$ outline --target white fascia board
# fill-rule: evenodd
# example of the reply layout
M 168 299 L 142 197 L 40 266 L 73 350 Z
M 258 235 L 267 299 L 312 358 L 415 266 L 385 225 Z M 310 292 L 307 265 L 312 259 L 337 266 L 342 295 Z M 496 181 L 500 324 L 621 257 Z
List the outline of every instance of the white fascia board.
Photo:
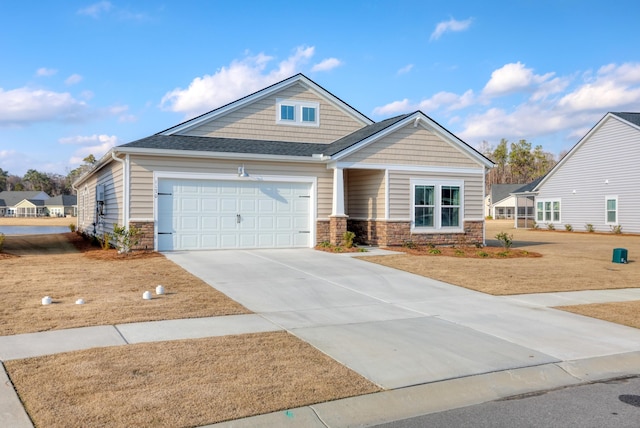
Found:
M 489 168 L 493 168 L 494 164 L 487 159 L 481 156 L 470 147 L 452 136 L 449 132 L 444 129 L 421 112 L 417 112 L 404 119 L 363 140 L 333 157 L 334 160 L 339 160 L 367 146 L 413 122 L 415 126 L 421 126 L 426 129 L 437 134 L 446 141 L 463 151 L 475 161 L 479 163 L 484 167 Z
M 199 151 L 183 150 L 159 149 L 120 147 L 116 149 L 116 153 L 121 153 L 170 157 L 175 157 L 223 159 L 251 160 L 272 161 L 283 161 L 313 163 L 323 163 L 327 160 L 317 157 L 288 156 L 278 155 L 258 154 L 244 153 L 222 152 Z
M 93 167 L 86 172 L 75 181 L 73 182 L 72 186 L 75 187 L 81 183 L 85 181 L 96 172 L 109 163 L 113 161 L 112 154 L 117 154 L 115 146 L 109 150 L 106 154 L 95 163 Z
M 302 75 L 297 75 L 287 79 L 233 102 L 204 114 L 160 133 L 162 135 L 172 135 L 180 133 L 201 125 L 201 124 L 227 114 L 233 111 L 255 102 L 262 98 L 269 96 L 281 90 L 294 85 L 297 83 L 302 83 L 337 107 L 356 119 L 366 125 L 373 123 L 372 121 L 347 105 L 342 101 L 307 78 Z
M 373 164 L 350 162 L 333 162 L 327 165 L 327 168 L 358 169 L 373 169 L 378 170 L 401 171 L 413 172 L 440 173 L 467 174 L 484 174 L 485 169 L 481 167 L 476 168 L 462 167 L 423 166 L 417 165 L 403 165 L 381 164 Z

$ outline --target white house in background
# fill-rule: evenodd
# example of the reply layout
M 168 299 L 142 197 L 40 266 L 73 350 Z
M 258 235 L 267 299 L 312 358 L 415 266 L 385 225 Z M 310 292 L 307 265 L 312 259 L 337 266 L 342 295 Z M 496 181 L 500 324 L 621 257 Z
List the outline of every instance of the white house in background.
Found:
M 33 217 L 45 215 L 45 201 L 51 197 L 45 192 L 41 191 L 2 191 L 0 194 L 0 216 L 15 217 Z
M 539 225 L 553 224 L 557 227 L 569 224 L 576 230 L 585 230 L 585 224 L 591 224 L 596 231 L 607 232 L 618 226 L 622 227 L 622 232 L 640 233 L 640 113 L 632 113 L 608 112 L 530 192 L 535 198 L 535 220 Z
M 511 193 L 524 185 L 522 184 L 492 184 L 485 208 L 485 217 L 489 215 L 494 219 L 513 219 L 515 215 L 516 199 Z

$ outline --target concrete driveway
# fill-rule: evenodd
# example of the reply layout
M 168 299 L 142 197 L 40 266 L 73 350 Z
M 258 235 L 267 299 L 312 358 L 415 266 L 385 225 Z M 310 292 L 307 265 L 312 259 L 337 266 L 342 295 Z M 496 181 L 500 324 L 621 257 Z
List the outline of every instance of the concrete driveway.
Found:
M 287 330 L 384 388 L 392 389 L 467 376 L 546 364 L 640 351 L 640 330 L 550 309 L 536 302 L 512 297 L 494 297 L 357 259 L 348 254 L 337 255 L 311 250 L 240 250 L 166 253 L 168 258 L 279 327 Z

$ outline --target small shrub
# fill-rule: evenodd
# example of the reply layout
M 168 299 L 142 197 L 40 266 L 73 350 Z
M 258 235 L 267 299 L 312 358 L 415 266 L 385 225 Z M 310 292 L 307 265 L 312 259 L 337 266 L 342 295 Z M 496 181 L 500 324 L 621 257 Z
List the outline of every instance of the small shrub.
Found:
M 404 242 L 403 240 L 402 247 L 405 248 L 411 249 L 415 249 L 419 246 L 413 241 L 409 240 L 405 240 Z
M 504 251 L 502 252 L 495 253 L 500 257 L 506 257 L 510 254 L 509 253 L 508 251 Z
M 458 249 L 456 249 L 454 253 L 455 253 L 456 256 L 464 256 L 465 254 L 466 253 L 462 250 Z
M 115 242 L 115 246 L 119 253 L 127 253 L 131 251 L 131 249 L 137 245 L 139 241 L 139 237 L 141 233 L 141 229 L 131 226 L 128 229 L 124 226 L 118 226 L 118 224 L 113 224 L 113 232 L 111 235 Z
M 479 257 L 484 258 L 490 257 L 489 256 L 489 254 L 483 251 L 478 251 L 477 254 Z
M 538 223 L 536 222 L 534 222 L 533 225 L 533 229 L 538 230 L 540 227 Z
M 488 215 L 484 218 L 487 220 L 491 220 L 494 218 L 490 215 Z
M 620 225 L 612 225 L 611 228 L 611 232 L 614 234 L 622 234 L 622 226 Z
M 323 241 L 318 244 L 318 247 L 323 248 L 327 248 L 331 247 L 331 243 L 328 241 Z
M 110 240 L 111 236 L 108 232 L 104 232 L 102 238 L 98 238 L 100 246 L 103 250 L 107 250 L 111 248 L 111 245 Z
M 428 251 L 429 254 L 438 255 L 436 254 L 441 254 L 441 250 L 440 250 L 436 248 L 430 248 Z
M 547 229 L 550 230 L 555 230 L 555 225 L 552 223 L 547 223 Z
M 529 252 L 525 250 L 523 250 L 522 249 L 521 254 L 525 256 L 529 254 Z
M 369 251 L 365 248 L 358 248 L 357 251 L 360 252 L 366 252 Z
M 592 233 L 595 231 L 593 224 L 588 223 L 588 224 L 585 225 L 585 228 L 587 232 Z
M 68 227 L 69 227 L 70 232 L 72 232 L 72 233 L 76 231 L 76 224 L 74 223 L 70 223 Z
M 344 251 L 343 247 L 339 246 L 337 246 L 333 248 L 333 251 L 337 253 L 342 253 Z
M 513 243 L 513 235 L 508 234 L 505 232 L 499 232 L 495 237 L 502 245 L 503 246 L 505 250 L 509 250 L 511 247 Z
M 343 235 L 343 242 L 345 247 L 348 248 L 352 248 L 354 244 L 353 243 L 355 236 L 356 236 L 354 232 L 350 231 L 346 231 Z
M 565 226 L 564 226 L 566 231 L 568 232 L 572 232 L 573 230 L 573 228 L 571 224 L 565 224 Z
M 5 239 L 5 234 L 1 232 L 0 233 L 0 252 L 2 251 Z

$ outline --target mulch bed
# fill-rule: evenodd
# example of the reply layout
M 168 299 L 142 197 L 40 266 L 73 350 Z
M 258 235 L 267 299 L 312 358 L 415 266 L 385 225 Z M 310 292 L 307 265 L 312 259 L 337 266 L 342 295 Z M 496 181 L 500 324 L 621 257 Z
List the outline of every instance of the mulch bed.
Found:
M 497 259 L 520 258 L 531 258 L 542 257 L 542 254 L 535 252 L 516 249 L 512 249 L 506 250 L 501 247 L 484 247 L 480 248 L 472 247 L 440 247 L 418 246 L 410 248 L 399 246 L 397 247 L 384 248 L 386 249 L 405 253 L 418 256 L 448 257 L 469 258 L 476 258 L 480 259 L 484 258 Z

